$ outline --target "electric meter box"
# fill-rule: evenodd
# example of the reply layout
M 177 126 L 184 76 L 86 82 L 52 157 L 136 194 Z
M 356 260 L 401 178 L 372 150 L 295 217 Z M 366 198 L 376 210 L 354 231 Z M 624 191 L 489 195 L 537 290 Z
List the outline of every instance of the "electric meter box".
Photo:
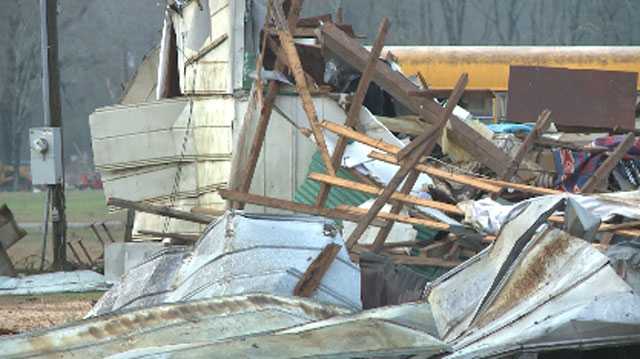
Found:
M 53 185 L 63 183 L 62 143 L 60 128 L 48 127 L 30 128 L 30 150 L 32 185 Z

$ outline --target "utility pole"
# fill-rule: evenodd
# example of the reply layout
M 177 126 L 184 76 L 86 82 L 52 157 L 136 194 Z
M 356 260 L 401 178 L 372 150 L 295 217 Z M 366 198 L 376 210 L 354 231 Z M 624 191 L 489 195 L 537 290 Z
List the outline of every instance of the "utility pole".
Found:
M 60 99 L 60 76 L 58 62 L 57 2 L 58 0 L 40 0 L 41 30 L 42 80 L 44 125 L 50 127 L 59 127 L 62 134 L 62 121 Z M 64 183 L 64 156 L 62 156 L 62 182 L 47 187 L 51 198 L 51 208 L 53 243 L 53 270 L 62 270 L 67 269 L 68 265 L 66 258 L 66 227 Z

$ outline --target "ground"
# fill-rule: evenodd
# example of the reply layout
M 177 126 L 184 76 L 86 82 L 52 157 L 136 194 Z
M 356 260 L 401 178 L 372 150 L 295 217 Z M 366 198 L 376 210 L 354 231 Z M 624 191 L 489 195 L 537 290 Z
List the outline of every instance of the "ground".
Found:
M 109 213 L 105 201 L 103 191 L 86 190 L 88 191 L 67 191 L 66 196 L 67 219 L 69 223 L 67 235 L 68 241 L 82 240 L 93 261 L 102 254 L 102 245 L 88 226 L 93 222 L 105 222 L 115 240 L 122 240 L 124 232 L 124 212 Z M 45 193 L 17 192 L 0 192 L 0 204 L 6 203 L 15 216 L 17 223 L 27 231 L 28 235 L 10 248 L 8 252 L 18 272 L 31 273 L 39 268 L 42 245 L 42 224 Z M 84 264 L 90 264 L 81 249 L 76 246 L 79 257 Z M 48 264 L 51 260 L 51 244 L 49 241 L 46 259 Z M 68 259 L 73 262 L 78 261 L 72 252 L 68 251 Z M 101 228 L 100 233 L 105 240 L 106 235 Z
M 6 296 L 0 297 L 0 336 L 16 334 L 33 330 L 46 328 L 63 324 L 81 319 L 102 295 L 101 291 L 93 293 L 78 293 L 52 294 L 44 296 Z
M 0 296 L 0 335 L 7 335 L 59 325 L 82 318 L 103 293 L 88 293 L 86 294 L 61 294 L 38 296 Z M 116 241 L 122 241 L 124 216 L 123 212 L 109 213 L 105 203 L 103 191 L 68 191 L 66 195 L 67 203 L 67 216 L 69 227 L 67 235 L 68 241 L 74 241 L 82 238 L 86 248 L 94 261 L 103 253 L 102 245 L 88 226 L 92 223 L 106 221 L 109 229 Z M 18 192 L 20 193 L 0 192 L 0 204 L 6 203 L 13 212 L 18 224 L 28 232 L 27 236 L 10 248 L 8 252 L 18 271 L 22 274 L 32 273 L 38 270 L 42 245 L 42 224 L 45 193 Z M 82 263 L 88 264 L 88 260 L 82 251 L 78 250 Z M 67 251 L 68 260 L 78 262 L 72 251 Z M 47 263 L 51 262 L 51 241 L 48 245 Z M 106 234 L 101 230 L 101 234 L 106 241 Z

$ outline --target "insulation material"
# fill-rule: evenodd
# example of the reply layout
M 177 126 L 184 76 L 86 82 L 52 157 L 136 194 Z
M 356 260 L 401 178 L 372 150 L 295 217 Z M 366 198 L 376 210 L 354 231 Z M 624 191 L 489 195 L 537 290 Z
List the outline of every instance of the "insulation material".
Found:
M 555 195 L 544 196 L 527 200 L 514 205 L 503 205 L 496 202 L 489 198 L 485 198 L 475 201 L 467 201 L 459 203 L 458 207 L 462 209 L 465 213 L 465 222 L 469 224 L 482 233 L 491 234 L 496 234 L 508 219 L 510 213 L 517 207 L 535 202 L 556 199 L 572 198 L 588 212 L 597 217 L 603 222 L 610 220 L 616 215 L 627 218 L 636 220 L 640 219 L 640 191 L 631 191 L 594 195 L 579 195 L 566 193 Z

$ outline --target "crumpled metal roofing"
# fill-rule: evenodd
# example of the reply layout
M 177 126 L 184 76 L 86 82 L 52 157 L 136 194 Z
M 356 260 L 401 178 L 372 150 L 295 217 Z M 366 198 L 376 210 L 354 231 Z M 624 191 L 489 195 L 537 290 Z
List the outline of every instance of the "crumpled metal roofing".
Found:
M 153 356 L 165 358 L 198 358 L 205 357 L 228 358 L 248 357 L 263 358 L 307 358 L 311 357 L 332 358 L 375 357 L 398 358 L 413 357 L 426 358 L 449 351 L 449 346 L 432 336 L 436 329 L 432 320 L 429 305 L 425 303 L 410 303 L 402 305 L 380 308 L 350 315 L 337 316 L 324 320 L 284 329 L 275 333 L 237 337 L 221 341 L 162 346 L 131 351 L 112 356 L 111 359 L 138 358 Z
M 550 215 L 564 205 L 564 199 L 545 197 L 520 205 L 510 215 L 493 245 L 433 283 L 427 294 L 440 335 L 455 350 L 449 357 L 489 357 L 527 350 L 536 351 L 562 347 L 581 347 L 640 341 L 640 299 L 608 263 L 609 259 L 585 241 L 543 224 Z
M 7 358 L 46 357 L 54 356 L 58 358 L 98 358 L 142 348 L 219 340 L 237 336 L 244 336 L 273 331 L 349 313 L 346 309 L 318 303 L 304 298 L 289 298 L 263 294 L 253 294 L 173 304 L 166 304 L 92 318 L 57 328 L 0 339 L 0 356 Z
M 344 244 L 333 222 L 316 217 L 276 215 L 252 215 L 236 212 L 226 214 L 210 225 L 192 250 L 185 248 L 170 248 L 159 252 L 125 274 L 122 280 L 104 295 L 88 315 L 98 315 L 123 309 L 147 307 L 153 305 L 249 293 L 267 293 L 291 296 L 296 284 L 311 263 L 328 243 Z M 360 272 L 358 266 L 352 263 L 344 246 L 327 272 L 312 298 L 320 302 L 338 305 L 355 310 L 361 309 L 360 292 Z

